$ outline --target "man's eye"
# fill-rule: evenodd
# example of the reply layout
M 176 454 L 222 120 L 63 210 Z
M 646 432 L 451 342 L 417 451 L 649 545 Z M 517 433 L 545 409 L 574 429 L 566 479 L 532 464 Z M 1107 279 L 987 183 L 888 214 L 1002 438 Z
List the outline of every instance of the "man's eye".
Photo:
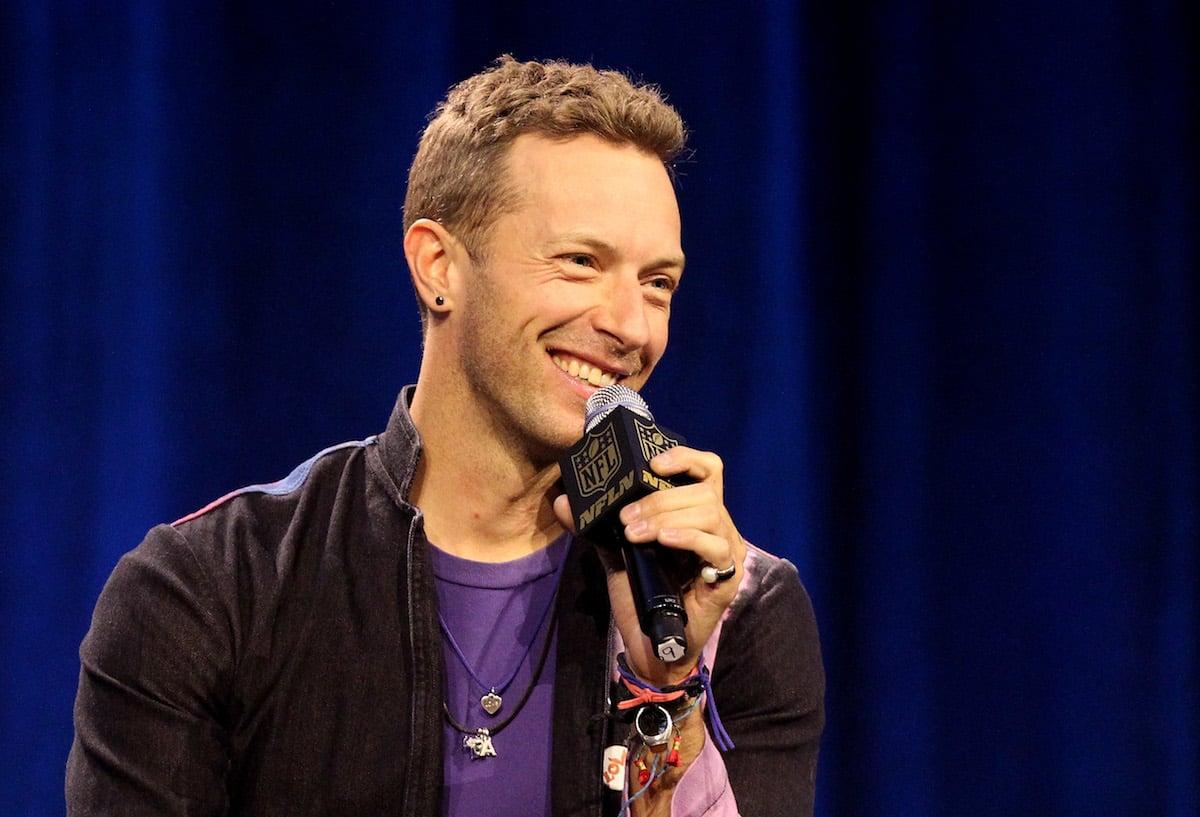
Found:
M 573 265 L 582 266 L 593 266 L 594 264 L 592 257 L 585 254 L 575 254 L 566 256 L 567 261 Z

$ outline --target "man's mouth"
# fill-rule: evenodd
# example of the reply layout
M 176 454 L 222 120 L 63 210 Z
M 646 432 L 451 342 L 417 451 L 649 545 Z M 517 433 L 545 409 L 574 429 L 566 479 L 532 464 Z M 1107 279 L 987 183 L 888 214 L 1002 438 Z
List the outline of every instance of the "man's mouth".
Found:
M 593 364 L 587 363 L 574 358 L 568 358 L 554 353 L 551 358 L 559 368 L 571 376 L 596 387 L 602 387 L 616 383 L 622 375 L 607 371 Z

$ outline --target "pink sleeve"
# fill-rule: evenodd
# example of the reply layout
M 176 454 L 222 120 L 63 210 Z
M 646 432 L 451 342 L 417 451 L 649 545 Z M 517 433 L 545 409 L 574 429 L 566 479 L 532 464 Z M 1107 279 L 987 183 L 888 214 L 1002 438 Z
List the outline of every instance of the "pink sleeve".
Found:
M 671 817 L 738 817 L 737 805 L 720 752 L 706 730 L 705 744 L 697 758 L 690 764 L 675 787 L 671 805 Z

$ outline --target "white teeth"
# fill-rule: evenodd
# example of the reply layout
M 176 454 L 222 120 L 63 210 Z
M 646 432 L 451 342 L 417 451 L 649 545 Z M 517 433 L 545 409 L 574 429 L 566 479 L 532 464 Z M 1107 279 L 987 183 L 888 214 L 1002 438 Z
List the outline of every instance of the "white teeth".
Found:
M 558 367 L 572 376 L 585 381 L 594 386 L 600 387 L 610 385 L 617 381 L 617 376 L 585 363 L 581 363 L 577 360 L 565 361 L 554 355 L 553 360 Z

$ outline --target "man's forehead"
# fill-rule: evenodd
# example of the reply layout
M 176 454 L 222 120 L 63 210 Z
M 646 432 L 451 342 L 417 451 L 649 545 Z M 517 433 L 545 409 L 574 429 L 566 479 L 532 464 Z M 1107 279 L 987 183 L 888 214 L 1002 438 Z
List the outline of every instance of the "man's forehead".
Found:
M 522 229 L 538 233 L 526 237 L 538 243 L 576 239 L 598 245 L 628 248 L 639 244 L 642 253 L 664 259 L 673 259 L 682 267 L 680 216 L 674 186 L 666 169 L 659 158 L 630 144 L 610 142 L 588 133 L 564 139 L 525 133 L 514 142 L 507 158 L 505 184 L 507 205 L 498 218 L 515 228 L 514 220 L 524 223 Z

